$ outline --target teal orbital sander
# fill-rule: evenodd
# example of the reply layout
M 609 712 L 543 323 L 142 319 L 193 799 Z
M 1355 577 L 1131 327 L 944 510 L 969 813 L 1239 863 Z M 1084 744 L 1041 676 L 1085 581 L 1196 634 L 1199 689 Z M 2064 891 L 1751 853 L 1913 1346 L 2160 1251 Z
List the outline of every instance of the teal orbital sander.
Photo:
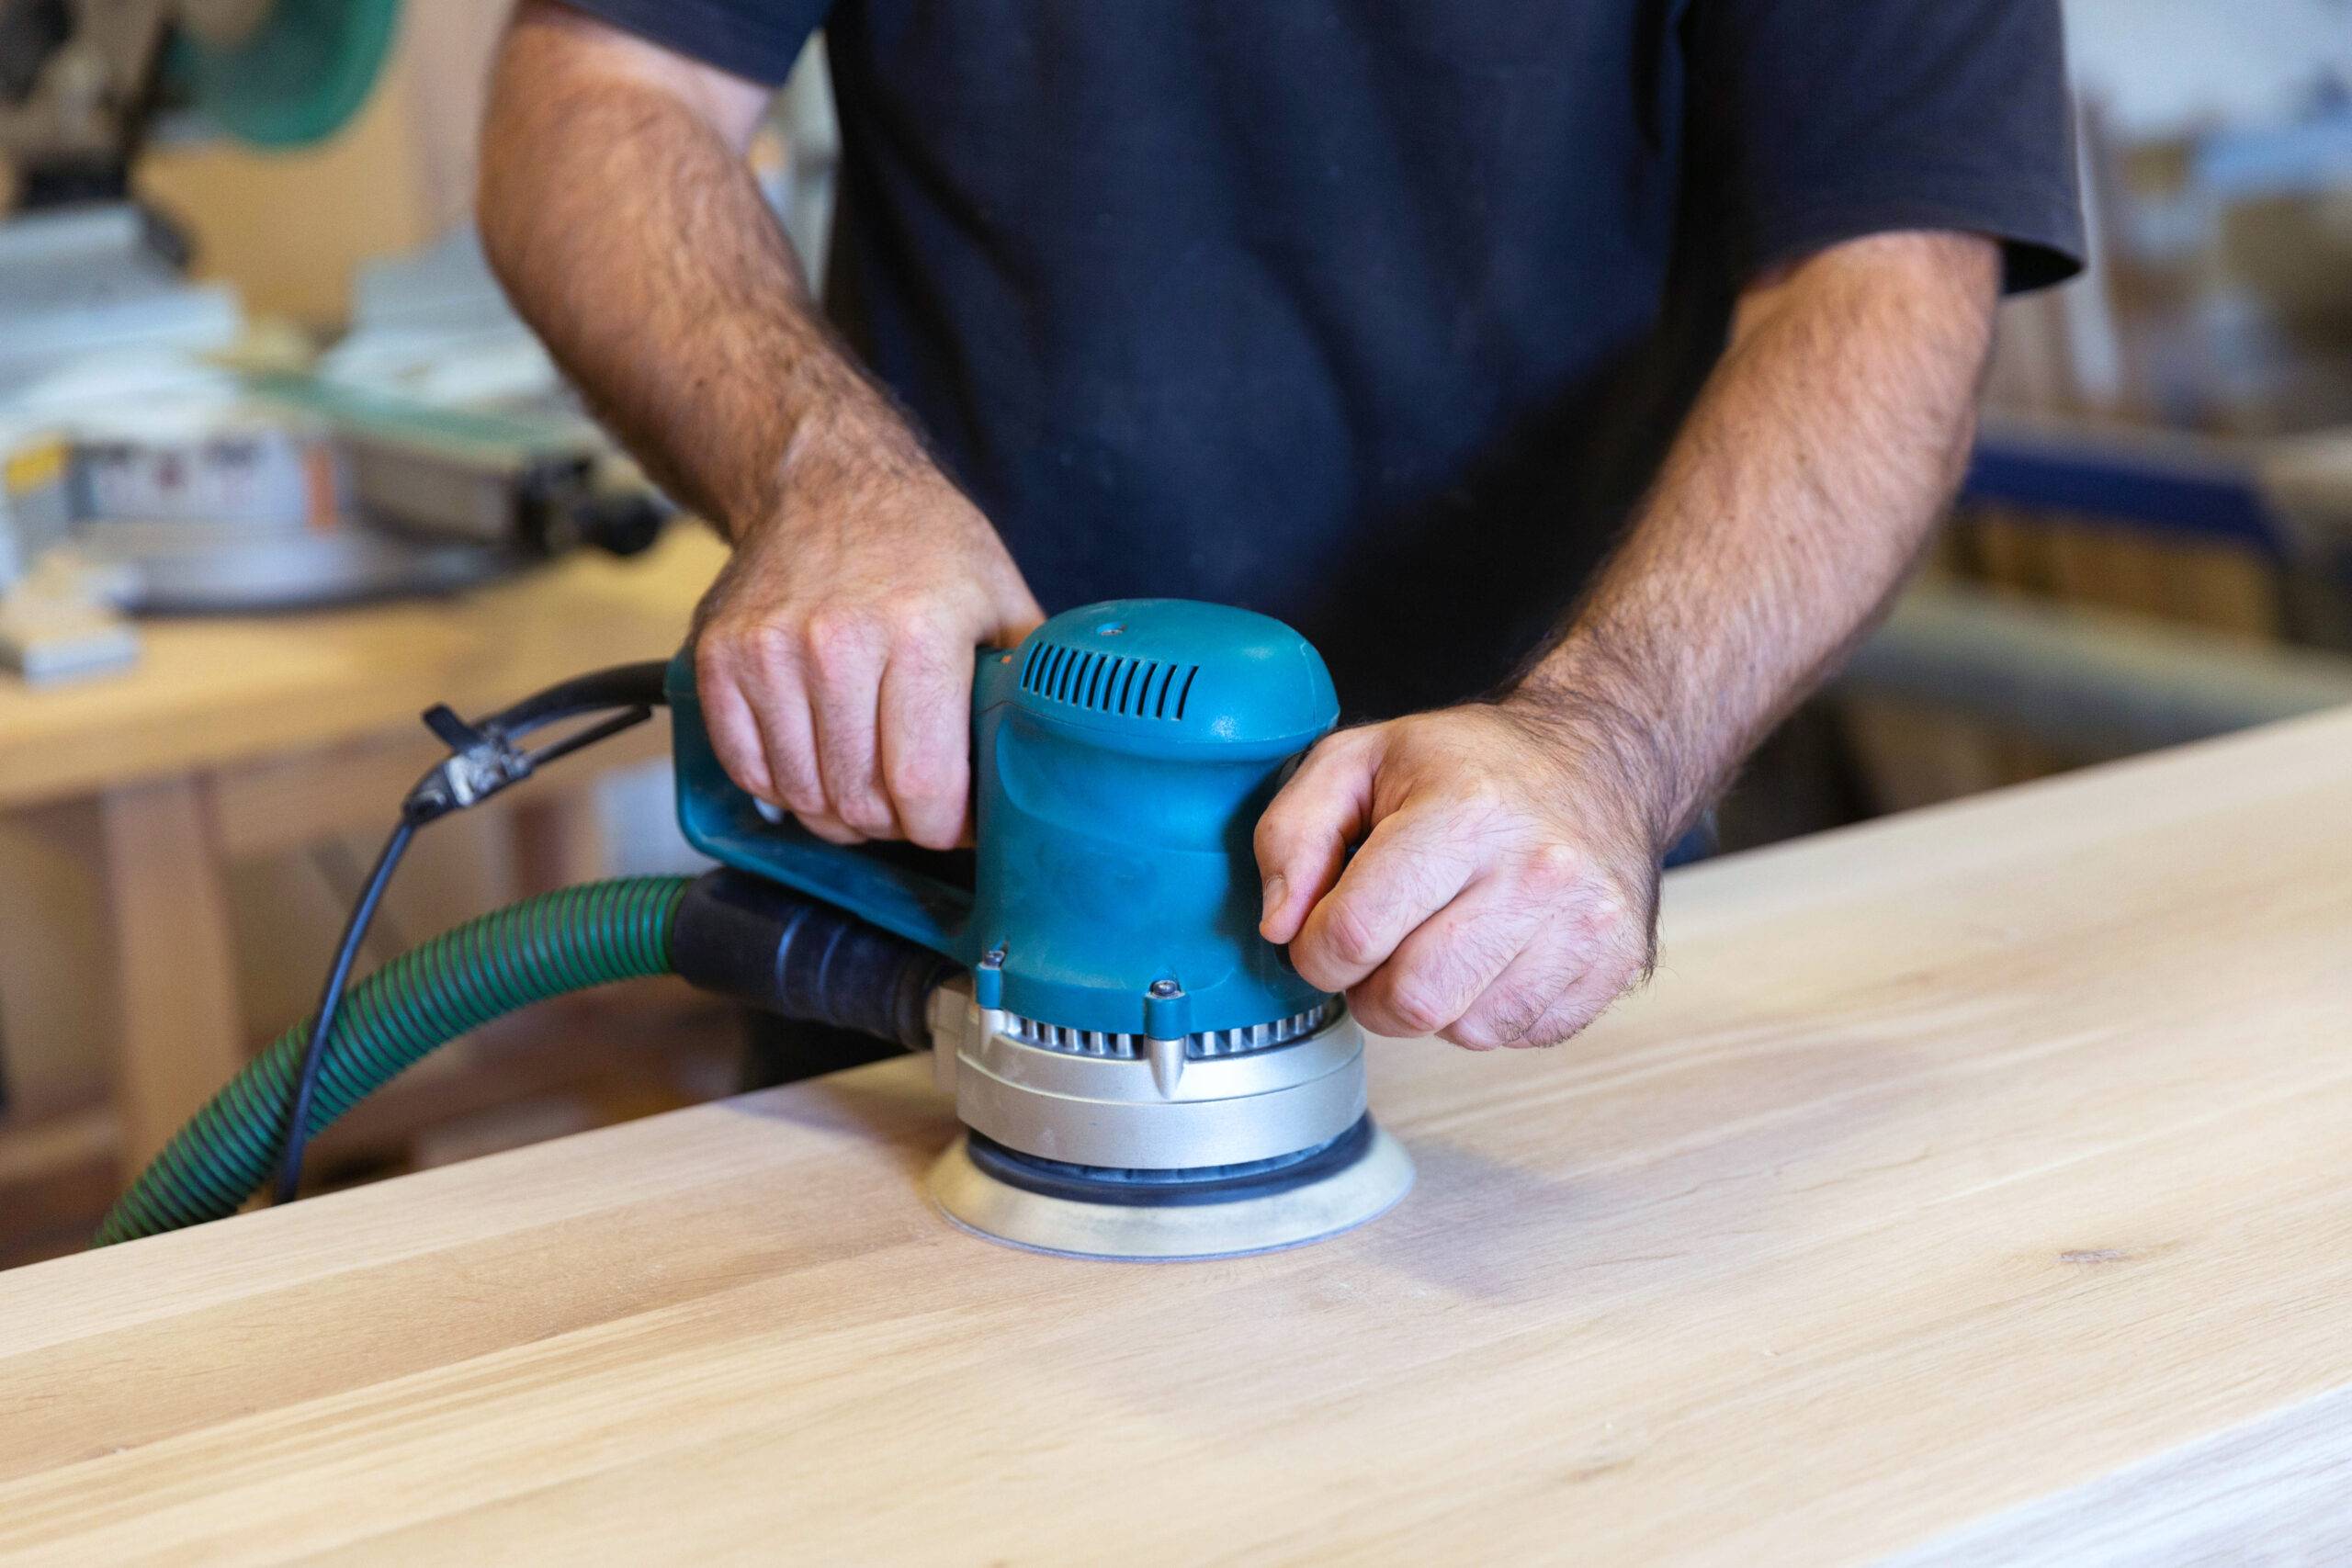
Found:
M 1012 649 L 982 652 L 971 702 L 977 845 L 971 887 L 910 869 L 903 859 L 827 844 L 733 785 L 712 752 L 686 658 L 584 675 L 471 724 L 439 707 L 424 716 L 452 752 L 413 788 L 350 920 L 316 1014 L 282 1036 L 199 1112 L 126 1193 L 97 1235 L 101 1245 L 229 1214 L 272 1179 L 280 1201 L 295 1195 L 307 1140 L 407 1065 L 470 1027 L 535 1000 L 623 976 L 664 973 L 780 1015 L 846 1025 L 931 1054 L 964 1130 L 931 1171 L 929 1191 L 950 1221 L 976 1234 L 1040 1252 L 1164 1260 L 1227 1256 L 1301 1245 L 1351 1227 L 1389 1209 L 1412 1183 L 1409 1158 L 1368 1116 L 1363 1036 L 1339 998 L 1314 989 L 1260 935 L 1251 831 L 1291 761 L 1333 727 L 1338 704 L 1322 659 L 1281 622 L 1238 609 L 1182 601 L 1133 599 L 1057 615 Z M 626 878 L 545 895 L 467 923 L 345 992 L 352 956 L 410 834 L 666 705 L 672 710 L 679 820 L 689 840 L 720 865 L 699 878 Z M 529 738 L 560 725 L 567 733 L 533 750 Z

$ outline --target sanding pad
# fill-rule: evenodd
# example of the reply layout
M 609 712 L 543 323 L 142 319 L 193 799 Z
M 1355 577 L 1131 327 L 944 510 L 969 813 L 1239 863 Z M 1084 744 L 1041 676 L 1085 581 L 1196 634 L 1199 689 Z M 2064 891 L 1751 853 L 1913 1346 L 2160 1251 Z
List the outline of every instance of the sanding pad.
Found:
M 1162 1261 L 1234 1257 L 1298 1247 L 1336 1235 L 1379 1216 L 1405 1196 L 1415 1177 L 1409 1156 L 1385 1131 L 1365 1122 L 1359 1150 L 1345 1163 L 1270 1190 L 1237 1190 L 1240 1195 L 1106 1185 L 1091 1197 L 1082 1184 L 1030 1180 L 984 1147 L 976 1160 L 971 1134 L 961 1134 L 933 1167 L 928 1191 L 953 1223 L 980 1236 L 1028 1250 L 1078 1258 Z

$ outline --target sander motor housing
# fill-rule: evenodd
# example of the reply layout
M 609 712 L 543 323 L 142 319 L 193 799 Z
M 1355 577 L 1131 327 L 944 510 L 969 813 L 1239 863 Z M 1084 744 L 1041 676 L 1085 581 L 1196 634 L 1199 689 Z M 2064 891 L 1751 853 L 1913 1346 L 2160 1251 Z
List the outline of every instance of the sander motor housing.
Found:
M 971 704 L 977 852 L 971 888 L 818 839 L 731 784 L 712 751 L 684 656 L 670 671 L 679 817 L 688 840 L 720 863 L 834 904 L 948 959 L 958 973 L 932 995 L 928 1018 L 938 1077 L 975 1139 L 933 1183 L 951 1215 L 1003 1238 L 1052 1249 L 1175 1257 L 1293 1243 L 1281 1222 L 1239 1227 L 1197 1213 L 1179 1224 L 1190 1238 L 1155 1248 L 1148 1238 L 1077 1236 L 1064 1216 L 1033 1235 L 1008 1235 L 1002 1181 L 1025 1189 L 1027 1210 L 1102 1202 L 1125 1210 L 1276 1208 L 1327 1235 L 1332 1167 L 1380 1166 L 1384 1209 L 1411 1179 L 1402 1153 L 1367 1123 L 1363 1037 L 1338 998 L 1315 989 L 1258 932 L 1260 892 L 1250 836 L 1288 765 L 1335 724 L 1339 705 L 1326 666 L 1311 644 L 1280 621 L 1229 606 L 1149 598 L 1096 604 L 1052 617 L 1012 650 L 981 650 Z M 1310 1170 L 1326 1190 L 1321 1201 L 1296 1195 Z

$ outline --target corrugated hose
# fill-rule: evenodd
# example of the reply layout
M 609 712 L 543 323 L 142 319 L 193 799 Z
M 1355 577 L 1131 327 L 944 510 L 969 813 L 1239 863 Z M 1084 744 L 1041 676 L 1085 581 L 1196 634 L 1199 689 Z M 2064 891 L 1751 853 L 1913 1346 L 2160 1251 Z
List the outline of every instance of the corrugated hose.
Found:
M 325 1051 L 306 1122 L 313 1136 L 369 1094 L 444 1043 L 493 1019 L 539 1001 L 622 979 L 673 973 L 671 931 L 692 880 L 679 875 L 610 879 L 540 895 L 469 920 L 389 963 L 349 993 Z M 313 1021 L 290 1027 L 211 1099 L 131 1184 L 98 1229 L 93 1246 L 110 1245 L 231 1215 L 267 1181 L 284 1149 L 288 1111 Z

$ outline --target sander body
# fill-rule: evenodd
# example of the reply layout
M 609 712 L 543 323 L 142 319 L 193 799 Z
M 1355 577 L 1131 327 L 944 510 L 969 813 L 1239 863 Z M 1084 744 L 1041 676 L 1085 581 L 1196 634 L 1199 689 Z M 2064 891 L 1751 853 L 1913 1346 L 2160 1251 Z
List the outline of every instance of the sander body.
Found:
M 831 846 L 732 784 L 713 751 L 687 656 L 587 671 L 469 721 L 439 704 L 422 716 L 449 752 L 413 785 L 346 921 L 314 1011 L 251 1060 L 131 1182 L 96 1234 L 103 1246 L 229 1215 L 266 1187 L 282 1202 L 298 1197 L 309 1142 L 368 1094 L 469 1029 L 522 1006 L 623 978 L 666 974 L 765 1010 L 928 1049 L 965 1129 L 931 1172 L 929 1190 L 952 1222 L 985 1236 L 1050 1254 L 1148 1259 L 1222 1257 L 1301 1245 L 1363 1223 L 1399 1201 L 1414 1176 L 1406 1154 L 1367 1114 L 1364 1037 L 1340 998 L 1317 990 L 1258 931 L 1260 892 L 1251 837 L 1288 766 L 1335 724 L 1337 699 L 1320 655 L 1287 626 L 1238 609 L 1168 599 L 1091 604 L 1048 620 L 1014 649 L 980 652 L 970 705 L 976 842 L 967 878 L 895 846 Z M 349 983 L 375 909 L 414 833 L 670 707 L 680 821 L 688 840 L 721 864 L 701 875 L 619 877 L 548 892 L 476 918 Z
M 1413 1177 L 1406 1154 L 1368 1118 L 1363 1036 L 1340 999 L 1312 987 L 1257 931 L 1260 894 L 1250 835 L 1289 764 L 1335 724 L 1338 702 L 1321 657 L 1282 622 L 1235 608 L 1176 600 L 1126 600 L 1091 605 L 1053 617 L 1013 649 L 981 652 L 971 705 L 977 852 L 969 887 L 866 851 L 822 841 L 733 785 L 713 753 L 684 656 L 669 671 L 679 817 L 687 840 L 727 867 L 831 904 L 939 955 L 944 978 L 920 1003 L 939 1079 L 967 1130 L 932 1172 L 931 1193 L 952 1220 L 989 1237 L 1046 1252 L 1140 1258 L 1206 1258 L 1300 1245 L 1369 1219 L 1402 1198 Z

